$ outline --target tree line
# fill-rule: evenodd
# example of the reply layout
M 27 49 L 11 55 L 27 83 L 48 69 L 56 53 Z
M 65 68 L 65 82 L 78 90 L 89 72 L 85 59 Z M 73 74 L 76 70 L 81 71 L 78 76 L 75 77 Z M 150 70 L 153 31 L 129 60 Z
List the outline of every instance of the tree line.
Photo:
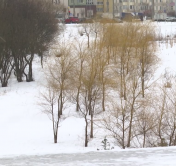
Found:
M 88 39 L 82 41 L 76 40 L 68 44 L 68 42 L 58 44 L 57 51 L 55 49 L 53 58 L 48 61 L 46 65 L 46 76 L 47 82 L 44 89 L 41 94 L 41 105 L 43 109 L 52 120 L 54 137 L 54 142 L 57 143 L 57 137 L 58 127 L 63 118 L 63 113 L 67 104 L 71 103 L 75 106 L 75 110 L 85 121 L 84 144 L 86 148 L 90 140 L 94 138 L 94 126 L 95 124 L 102 128 L 106 129 L 108 135 L 114 138 L 118 146 L 124 149 L 132 147 L 145 147 L 168 146 L 176 145 L 176 122 L 174 89 L 175 85 L 175 77 L 166 72 L 160 79 L 156 80 L 155 73 L 160 60 L 156 54 L 157 48 L 155 29 L 154 25 L 150 23 L 136 23 L 128 22 L 121 24 L 102 24 L 95 22 L 91 24 L 82 24 L 78 30 L 79 34 Z M 97 124 L 97 115 L 99 120 Z
M 7 87 L 9 79 L 12 73 L 15 75 L 18 82 L 22 82 L 24 78 L 28 82 L 32 81 L 34 80 L 33 76 L 32 65 L 35 53 L 36 54 L 41 57 L 41 63 L 42 65 L 43 55 L 48 49 L 56 34 L 60 29 L 55 18 L 55 16 L 59 8 L 55 5 L 53 5 L 50 1 L 40 0 L 0 0 L 0 38 L 1 36 L 0 45 L 0 81 L 2 87 Z

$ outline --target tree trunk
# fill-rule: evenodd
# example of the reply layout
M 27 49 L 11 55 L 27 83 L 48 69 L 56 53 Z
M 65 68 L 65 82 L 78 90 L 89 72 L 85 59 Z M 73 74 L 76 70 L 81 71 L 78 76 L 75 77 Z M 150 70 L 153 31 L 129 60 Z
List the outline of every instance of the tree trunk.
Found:
M 14 66 L 16 77 L 18 82 L 22 82 L 23 80 L 22 79 L 24 71 L 24 66 L 23 57 L 21 56 L 17 56 L 13 54 L 12 54 L 14 58 Z
M 60 97 L 60 106 L 59 110 L 60 108 L 59 112 L 60 110 L 60 115 L 62 115 L 63 111 L 62 113 L 63 107 L 63 93 L 61 88 Z
M 29 70 L 27 76 L 26 81 L 29 82 L 33 81 L 33 77 L 32 68 L 32 64 L 34 56 L 34 53 L 31 53 L 31 57 L 28 64 L 29 66 Z
M 78 113 L 79 109 L 79 97 L 81 85 L 81 81 L 83 66 L 83 62 L 85 61 L 81 60 L 81 63 L 79 77 L 79 84 L 76 98 L 76 110 Z
M 61 113 L 60 112 L 60 99 L 58 97 L 58 117 L 60 118 Z
M 3 82 L 5 81 L 1 82 L 2 86 L 3 87 L 7 87 L 8 83 L 9 82 Z
M 122 143 L 122 148 L 125 149 L 125 115 L 123 115 L 123 121 L 122 119 L 123 126 L 123 130 Z
M 80 87 L 78 87 L 78 89 L 76 99 L 76 110 L 78 113 L 79 109 L 79 99 Z
M 174 122 L 174 125 L 173 130 L 170 136 L 169 146 L 172 146 L 173 142 L 173 137 L 175 134 L 175 126 L 176 128 L 175 124 Z
M 124 97 L 123 94 L 123 77 L 122 70 L 122 66 L 121 64 L 121 68 L 120 71 L 121 69 L 120 76 L 120 96 L 121 98 Z
M 57 143 L 57 135 L 58 131 L 59 117 L 56 124 L 55 122 L 54 113 L 54 105 L 52 102 L 51 109 L 52 115 L 51 113 L 52 117 L 52 123 L 53 131 L 54 139 L 54 143 Z
M 85 118 L 86 125 L 85 128 L 85 147 L 88 147 L 88 123 L 86 117 Z
M 102 84 L 103 91 L 102 104 L 102 110 L 105 111 L 105 83 L 103 82 L 102 81 L 103 85 Z
M 133 103 L 131 110 L 131 115 L 130 120 L 129 129 L 128 140 L 127 147 L 130 147 L 131 139 L 132 126 L 133 116 L 134 110 L 133 109 L 133 105 L 134 105 Z
M 144 77 L 145 73 L 144 68 L 144 58 L 142 54 L 142 74 L 141 78 L 142 90 L 142 96 L 144 99 Z
M 32 67 L 32 62 L 30 62 L 29 67 L 28 76 L 26 81 L 29 82 L 33 81 Z
M 41 65 L 43 69 L 43 54 L 41 52 L 39 55 L 41 59 Z
M 91 125 L 90 138 L 93 138 L 93 113 L 91 113 Z
M 144 133 L 143 142 L 143 149 L 145 146 L 146 135 L 146 131 L 144 129 Z
M 57 134 L 54 134 L 54 143 L 57 143 Z
M 123 78 L 122 76 L 123 82 L 123 95 L 125 101 L 127 99 L 126 94 L 126 84 L 125 75 L 124 64 L 123 67 L 123 73 L 122 71 L 123 75 Z
M 88 38 L 88 49 L 89 47 L 89 42 L 90 44 L 89 39 L 89 35 L 87 36 Z
M 176 143 L 176 135 L 175 133 L 174 145 L 175 147 Z
M 7 58 L 3 59 L 4 64 L 3 62 L 0 67 L 2 71 L 1 71 L 0 75 L 0 79 L 2 87 L 7 87 L 9 78 L 10 78 L 12 70 L 13 70 L 14 66 L 12 63 L 13 59 L 10 57 L 11 58 Z

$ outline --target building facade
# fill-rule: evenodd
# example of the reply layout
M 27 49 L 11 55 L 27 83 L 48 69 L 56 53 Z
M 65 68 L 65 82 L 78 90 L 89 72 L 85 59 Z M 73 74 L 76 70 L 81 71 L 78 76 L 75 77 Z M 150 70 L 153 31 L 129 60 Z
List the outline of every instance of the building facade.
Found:
M 68 6 L 68 16 L 76 16 L 80 18 L 82 18 L 86 17 L 90 18 L 96 15 L 109 15 L 113 17 L 121 17 L 123 12 L 143 13 L 147 16 L 151 17 L 153 13 L 166 13 L 169 15 L 176 15 L 176 0 L 67 0 L 60 0 L 61 3 L 64 3 L 65 6 Z
M 96 13 L 96 8 L 97 0 L 68 0 L 69 12 L 69 16 L 75 16 L 80 18 L 89 17 L 87 18 L 91 17 L 90 18 L 94 16 Z
M 114 2 L 113 1 L 115 0 L 97 0 L 97 4 L 96 9 L 98 15 L 100 15 L 104 14 L 108 15 L 108 14 L 112 16 L 113 14 L 114 6 Z
M 120 16 L 122 12 L 130 12 L 139 13 L 143 13 L 148 16 L 152 16 L 152 13 L 170 13 L 175 14 L 175 2 L 174 2 L 171 0 L 114 0 L 114 8 L 115 16 L 119 17 Z

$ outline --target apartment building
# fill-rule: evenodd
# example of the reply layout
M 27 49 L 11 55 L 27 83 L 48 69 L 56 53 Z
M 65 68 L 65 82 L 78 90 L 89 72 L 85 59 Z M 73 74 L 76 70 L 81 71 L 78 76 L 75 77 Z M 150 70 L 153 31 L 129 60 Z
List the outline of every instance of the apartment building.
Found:
M 113 10 L 113 8 L 114 4 L 113 6 L 114 2 L 113 1 L 115 0 L 97 0 L 97 4 L 96 8 L 97 14 L 102 15 L 100 14 L 106 13 L 104 14 L 108 14 L 108 13 L 112 15 L 113 13 L 114 8 Z
M 99 15 L 106 14 L 113 14 L 113 6 L 114 0 L 68 0 L 68 6 L 70 7 L 70 11 L 71 15 L 79 17 L 92 17 L 97 14 Z
M 53 4 L 54 3 L 57 4 L 61 4 L 65 6 L 68 6 L 68 0 L 51 0 Z
M 68 0 L 68 3 L 70 16 L 76 16 L 80 18 L 89 17 L 87 18 L 92 17 L 96 14 L 96 8 L 97 0 Z
M 62 5 L 63 6 L 63 10 L 61 10 L 57 13 L 56 17 L 61 19 L 62 18 L 66 18 L 68 15 L 68 10 L 69 12 L 68 5 L 68 0 L 52 0 L 52 4 L 53 3 L 57 5 Z
M 130 12 L 139 13 L 143 13 L 148 16 L 151 16 L 153 12 L 156 13 L 164 13 L 162 12 L 169 13 L 175 13 L 175 5 L 176 3 L 171 0 L 114 0 L 114 10 L 115 16 L 120 17 L 122 12 Z
M 92 17 L 97 14 L 100 15 L 105 15 L 105 14 L 117 17 L 121 17 L 122 16 L 122 12 L 144 13 L 144 15 L 151 17 L 153 13 L 167 13 L 171 15 L 175 15 L 176 11 L 176 0 L 60 0 L 61 3 L 64 3 L 65 6 L 68 6 L 68 16 L 76 16 L 80 18 L 88 17 L 88 18 Z

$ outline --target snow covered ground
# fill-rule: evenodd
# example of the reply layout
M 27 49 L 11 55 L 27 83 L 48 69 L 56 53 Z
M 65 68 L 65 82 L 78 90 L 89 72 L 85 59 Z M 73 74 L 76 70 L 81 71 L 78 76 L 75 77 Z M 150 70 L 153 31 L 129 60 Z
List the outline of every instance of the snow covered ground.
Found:
M 42 113 L 38 104 L 40 88 L 44 79 L 43 70 L 40 65 L 40 61 L 37 57 L 34 62 L 34 74 L 35 82 L 28 83 L 24 82 L 20 83 L 16 82 L 15 78 L 11 78 L 7 88 L 0 88 L 0 166 L 26 166 L 24 165 L 33 166 L 38 165 L 42 166 L 47 165 L 47 166 L 70 165 L 137 165 L 164 166 L 162 165 L 172 166 L 176 165 L 175 155 L 176 157 L 176 147 L 162 148 L 133 149 L 121 150 L 117 147 L 111 151 L 97 151 L 97 148 L 100 148 L 101 142 L 106 133 L 99 134 L 95 134 L 95 139 L 91 141 L 88 148 L 84 148 L 84 120 L 76 116 L 70 115 L 72 109 L 71 107 L 67 109 L 67 117 L 59 127 L 58 144 L 53 144 L 53 139 L 52 126 L 51 122 L 46 115 Z M 175 73 L 176 69 L 176 48 L 174 44 L 173 48 L 169 45 L 160 44 L 159 49 L 157 53 L 162 60 L 159 68 L 157 72 L 157 77 L 166 70 L 165 69 Z M 176 34 L 176 23 L 161 23 L 155 23 L 161 33 L 164 35 Z M 66 25 L 66 30 L 62 36 L 64 39 L 80 38 L 77 28 L 78 25 Z
M 0 158 L 0 166 L 61 166 L 59 165 L 66 166 L 145 166 L 175 166 L 176 164 L 175 156 L 176 154 L 176 148 L 152 148 L 147 149 L 142 149 L 124 150 L 114 151 L 100 152 L 92 151 L 85 153 L 75 153 L 65 154 L 61 153 L 57 154 L 37 155 L 28 156 L 26 155 L 10 158 Z

